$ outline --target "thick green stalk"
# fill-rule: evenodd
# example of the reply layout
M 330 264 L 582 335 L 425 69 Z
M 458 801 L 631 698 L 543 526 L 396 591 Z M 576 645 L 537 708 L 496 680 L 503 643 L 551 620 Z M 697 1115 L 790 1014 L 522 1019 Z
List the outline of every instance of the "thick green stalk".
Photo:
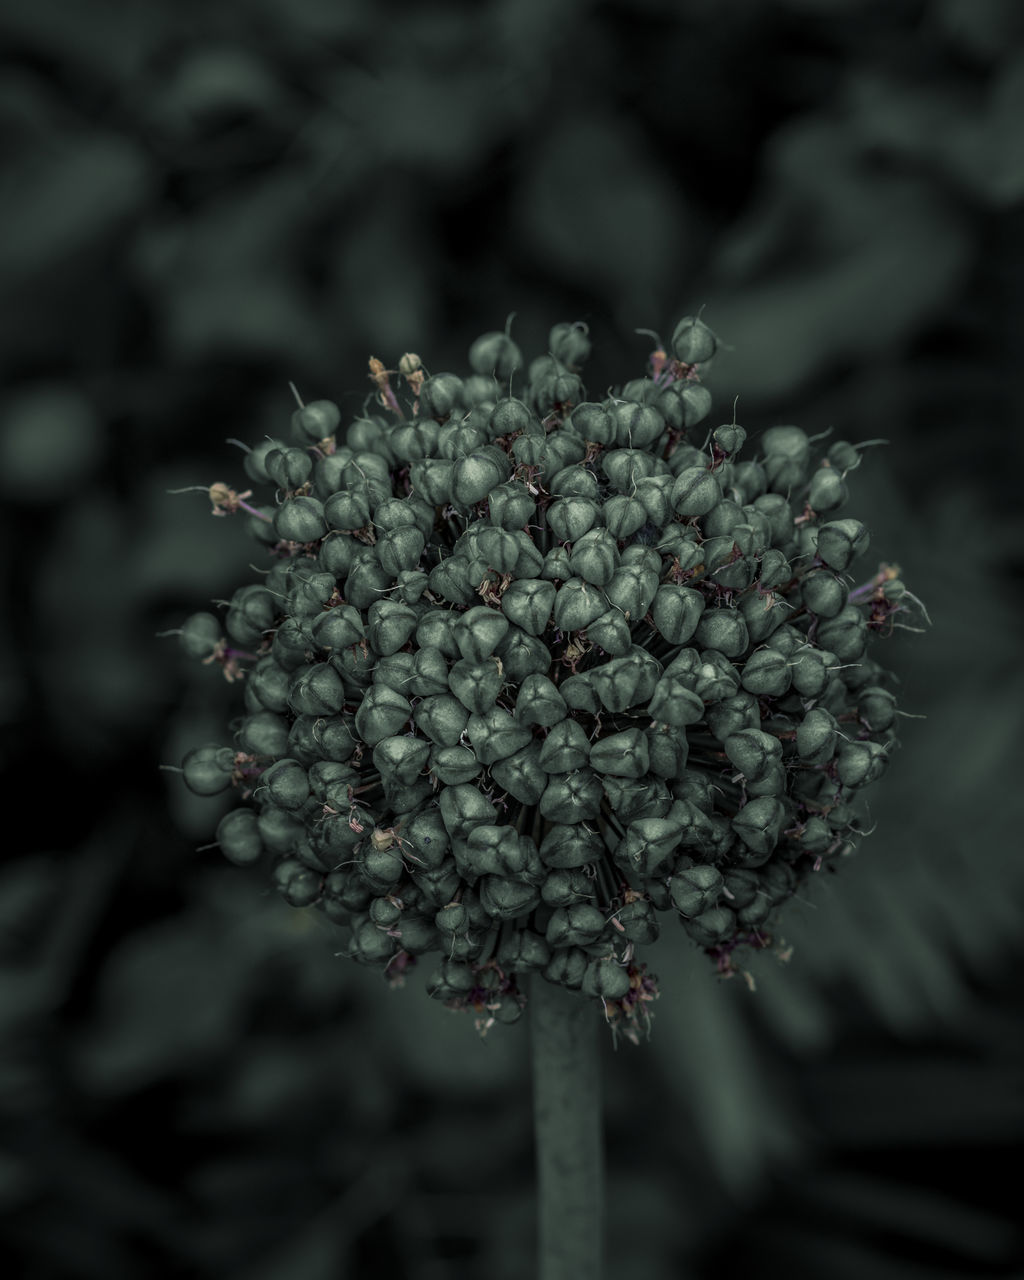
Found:
M 598 1050 L 602 1021 L 596 1003 L 536 975 L 531 979 L 530 1002 L 538 1202 L 539 1257 L 538 1280 L 602 1280 L 604 1258 L 604 1169 L 603 1130 Z

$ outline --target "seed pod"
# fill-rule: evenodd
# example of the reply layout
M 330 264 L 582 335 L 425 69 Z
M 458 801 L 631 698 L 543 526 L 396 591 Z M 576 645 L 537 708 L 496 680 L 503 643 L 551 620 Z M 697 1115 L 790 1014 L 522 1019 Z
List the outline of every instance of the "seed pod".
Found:
M 721 872 L 713 866 L 706 864 L 698 864 L 675 871 L 670 882 L 670 893 L 672 904 L 680 914 L 686 917 L 698 916 L 716 905 L 721 895 L 724 883 Z
M 848 500 L 848 488 L 842 474 L 826 462 L 812 475 L 807 501 L 813 512 L 822 513 L 838 509 Z
M 733 455 L 739 453 L 746 439 L 746 432 L 743 427 L 734 423 L 720 425 L 712 434 L 713 441 L 724 455 Z
M 724 744 L 731 736 L 739 734 L 748 729 L 758 729 L 761 722 L 760 708 L 756 696 L 748 691 L 744 691 L 726 697 L 706 708 L 706 719 L 708 728 L 714 738 Z
M 257 815 L 252 809 L 244 808 L 231 810 L 222 817 L 216 829 L 215 838 L 225 858 L 239 866 L 247 866 L 257 862 L 265 850 L 258 828 Z
M 296 858 L 287 858 L 277 864 L 272 874 L 272 880 L 275 886 L 289 904 L 296 907 L 310 906 L 319 898 L 322 891 L 323 879 L 320 874 L 305 866 Z
M 826 565 L 838 572 L 844 572 L 855 559 L 866 551 L 870 540 L 868 532 L 863 523 L 854 519 L 847 518 L 826 523 L 819 528 L 817 539 L 817 553 Z
M 692 466 L 684 469 L 678 474 L 672 488 L 672 504 L 674 512 L 685 518 L 706 515 L 723 497 L 718 477 L 704 467 Z
M 288 694 L 288 705 L 297 715 L 330 716 L 340 712 L 346 699 L 343 683 L 337 671 L 329 663 L 317 663 L 298 670 L 293 677 Z
M 713 331 L 697 317 L 687 316 L 678 322 L 674 330 L 671 341 L 671 348 L 676 359 L 686 364 L 694 364 L 710 360 L 717 350 L 717 339 Z
M 225 791 L 231 784 L 234 767 L 234 753 L 230 748 L 211 743 L 193 749 L 186 753 L 182 760 L 182 770 L 185 783 L 193 793 L 202 796 L 212 796 Z
M 896 718 L 896 698 L 890 691 L 877 685 L 872 685 L 860 690 L 857 699 L 857 710 L 860 718 L 872 732 L 883 732 L 891 727 Z
M 599 588 L 604 587 L 612 578 L 619 563 L 620 555 L 615 539 L 608 530 L 597 528 L 584 534 L 574 543 L 570 556 L 570 562 L 574 576 Z
M 551 948 L 559 948 L 590 945 L 604 933 L 606 926 L 605 917 L 599 909 L 588 903 L 575 903 L 564 907 L 558 907 L 553 910 L 546 927 L 546 940 Z
M 443 822 L 450 836 L 454 838 L 465 838 L 474 827 L 484 824 L 494 824 L 496 817 L 495 807 L 471 784 L 460 784 L 448 787 L 441 792 L 438 803 Z
M 481 903 L 491 918 L 501 920 L 510 920 L 522 918 L 530 914 L 540 903 L 540 895 L 536 886 L 500 875 L 485 875 L 480 882 L 479 891 Z
M 731 821 L 732 830 L 739 836 L 749 853 L 756 856 L 760 861 L 765 861 L 776 847 L 785 817 L 785 806 L 776 796 L 765 796 L 749 800 Z M 748 855 L 744 865 L 753 866 L 759 865 L 759 861 L 751 861 Z
M 744 662 L 741 677 L 742 687 L 759 697 L 783 697 L 789 690 L 792 678 L 790 669 L 784 655 L 770 648 L 765 648 L 753 652 Z
M 508 480 L 510 467 L 508 458 L 500 449 L 490 446 L 484 446 L 466 456 L 457 458 L 452 465 L 452 477 L 451 486 L 452 500 L 468 506 L 484 500 L 494 487 Z
M 839 751 L 836 762 L 836 774 L 845 787 L 856 788 L 866 786 L 880 778 L 885 771 L 889 761 L 885 746 L 870 740 L 858 740 L 843 744 Z
M 582 630 L 607 611 L 609 604 L 604 592 L 577 576 L 570 576 L 557 591 L 553 607 L 553 622 L 555 627 L 562 632 Z
M 467 734 L 477 759 L 487 767 L 514 754 L 532 741 L 532 734 L 528 727 L 518 724 L 510 713 L 498 707 L 492 707 L 483 714 L 471 714 L 468 721 Z
M 701 593 L 691 588 L 671 583 L 663 583 L 658 588 L 651 607 L 651 615 L 659 632 L 672 645 L 685 645 L 695 634 L 705 607 L 705 601 Z
M 551 327 L 548 338 L 548 348 L 552 356 L 568 368 L 578 367 L 584 363 L 591 351 L 591 344 L 586 327 L 582 322 L 567 323 L 563 322 Z
M 467 710 L 477 715 L 484 714 L 494 706 L 502 686 L 502 674 L 498 659 L 492 656 L 479 661 L 463 658 L 453 664 L 448 675 L 448 681 L 451 691 Z
M 525 926 L 503 935 L 496 953 L 496 959 L 500 967 L 507 972 L 526 973 L 541 970 L 550 962 L 552 952 L 545 939 L 531 928 Z
M 219 619 L 209 612 L 198 612 L 189 616 L 182 625 L 181 633 L 179 639 L 181 647 L 190 658 L 202 659 L 211 655 L 222 637 L 222 628 Z
M 679 848 L 679 839 L 682 829 L 680 823 L 670 818 L 648 817 L 631 821 L 616 851 L 616 860 L 625 867 L 633 871 L 645 881 L 656 876 L 668 875 L 671 868 L 667 864 L 674 860 Z
M 590 743 L 580 723 L 576 719 L 564 718 L 551 728 L 541 747 L 538 761 L 542 769 L 549 774 L 562 774 L 586 766 L 590 755 Z
M 627 539 L 639 533 L 648 524 L 648 517 L 643 504 L 638 497 L 620 494 L 609 497 L 605 503 L 602 514 L 605 527 L 610 536 L 616 540 Z
M 683 919 L 684 927 L 688 935 L 695 941 L 705 946 L 713 946 L 726 942 L 733 936 L 736 926 L 736 914 L 726 907 L 716 906 L 690 919 Z
M 724 747 L 728 760 L 751 782 L 765 775 L 771 762 L 781 759 L 781 742 L 773 736 L 759 729 L 749 728 L 735 733 L 725 740 Z
M 394 736 L 385 738 L 373 748 L 372 758 L 375 767 L 382 775 L 407 786 L 414 784 L 427 765 L 430 754 L 430 745 L 427 741 L 408 736 Z
M 856 606 L 847 604 L 836 617 L 825 621 L 819 626 L 815 639 L 818 645 L 833 652 L 841 663 L 855 663 L 862 655 L 866 646 L 868 636 L 866 619 Z
M 471 345 L 468 355 L 470 367 L 478 374 L 492 374 L 502 382 L 506 382 L 516 370 L 523 367 L 523 357 L 520 348 L 505 332 L 492 331 L 479 336 Z
M 602 797 L 601 781 L 591 769 L 581 769 L 574 772 L 562 775 L 552 775 L 539 802 L 539 810 L 542 817 L 551 822 L 570 824 L 594 820 L 599 816 Z
M 609 405 L 604 405 L 593 402 L 581 402 L 576 405 L 570 416 L 570 422 L 574 430 L 586 441 L 602 444 L 610 444 L 614 442 L 616 434 L 616 424 Z
M 581 948 L 575 947 L 558 948 L 553 952 L 550 960 L 542 972 L 543 978 L 553 984 L 562 986 L 570 990 L 580 990 L 590 957 Z
M 838 726 L 836 720 L 827 710 L 816 706 L 807 712 L 796 731 L 796 742 L 798 753 L 806 763 L 814 765 L 827 763 L 834 755 Z
M 293 813 L 301 809 L 309 798 L 310 790 L 306 769 L 296 760 L 288 756 L 277 761 L 264 772 L 260 781 L 261 788 L 265 787 L 272 803 L 280 808 Z
M 715 650 L 729 658 L 740 658 L 750 645 L 749 634 L 743 614 L 736 609 L 718 607 L 703 611 L 698 622 L 694 636 L 696 643 L 703 649 Z
M 648 740 L 642 730 L 633 728 L 609 736 L 594 743 L 590 752 L 590 764 L 592 768 L 603 774 L 629 778 L 640 778 L 648 772 L 649 764 Z
M 320 399 L 308 403 L 291 414 L 292 437 L 299 443 L 303 445 L 315 444 L 333 434 L 340 423 L 340 411 L 334 402 L 324 399 Z
M 631 988 L 631 981 L 626 965 L 608 956 L 592 959 L 588 965 L 581 984 L 581 990 L 584 995 L 599 997 L 608 1000 L 620 1000 L 628 994 Z
M 445 419 L 457 407 L 462 406 L 462 379 L 454 373 L 441 372 L 426 379 L 421 385 L 418 395 L 418 412 L 421 417 L 432 417 L 438 420 Z
M 369 746 L 375 746 L 385 738 L 393 735 L 407 723 L 411 714 L 411 704 L 402 695 L 384 685 L 373 685 L 367 690 L 355 715 L 355 725 L 361 739 Z

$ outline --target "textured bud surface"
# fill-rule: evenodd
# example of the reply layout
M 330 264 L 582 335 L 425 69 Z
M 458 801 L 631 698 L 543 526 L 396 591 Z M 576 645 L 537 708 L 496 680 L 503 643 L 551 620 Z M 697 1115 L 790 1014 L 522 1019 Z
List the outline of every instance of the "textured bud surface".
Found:
M 701 428 L 712 403 L 698 369 L 718 352 L 718 337 L 698 317 L 682 319 L 667 350 L 652 353 L 648 373 L 591 402 L 579 375 L 592 347 L 585 324 L 555 324 L 547 351 L 528 363 L 508 332 L 485 332 L 469 349 L 469 373 L 426 373 L 419 357 L 405 356 L 392 371 L 373 361 L 380 410 L 346 425 L 334 402 L 318 400 L 293 413 L 289 440 L 265 440 L 246 455 L 245 472 L 277 505 L 245 507 L 254 532 L 273 558 L 269 572 L 232 594 L 225 616 L 195 613 L 180 628 L 183 652 L 242 682 L 245 712 L 234 725 L 234 745 L 206 744 L 185 754 L 183 780 L 201 796 L 236 790 L 242 804 L 219 821 L 217 844 L 239 866 L 269 858 L 272 883 L 291 905 L 317 907 L 348 933 L 347 955 L 400 983 L 420 954 L 441 953 L 428 992 L 452 1008 L 474 1010 L 481 1028 L 519 1018 L 524 1002 L 516 976 L 533 972 L 596 1001 L 613 1028 L 636 1040 L 657 989 L 635 949 L 657 938 L 659 913 L 672 913 L 723 974 L 734 973 L 737 948 L 770 946 L 773 915 L 827 859 L 852 849 L 863 830 L 856 793 L 882 776 L 896 744 L 894 683 L 867 649 L 914 600 L 891 565 L 856 586 L 847 571 L 870 547 L 867 526 L 841 514 L 861 454 L 842 441 L 823 454 L 800 426 L 779 424 L 754 436 L 756 457 L 740 458 L 748 433 L 736 423 Z M 221 515 L 242 505 L 232 489 L 210 488 Z

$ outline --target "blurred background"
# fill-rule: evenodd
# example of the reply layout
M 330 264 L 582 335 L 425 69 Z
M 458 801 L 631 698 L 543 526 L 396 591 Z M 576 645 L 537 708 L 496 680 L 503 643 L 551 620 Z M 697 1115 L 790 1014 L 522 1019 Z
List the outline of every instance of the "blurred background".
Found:
M 93 1 L 0 3 L 0 488 L 6 520 L 0 697 L 7 836 L 0 865 L 0 1249 L 18 1280 L 147 1278 L 517 1280 L 532 1273 L 534 1218 L 527 1025 L 474 1032 L 472 1020 L 429 1001 L 415 969 L 403 990 L 337 956 L 341 934 L 319 913 L 295 910 L 209 845 L 227 801 L 198 799 L 168 770 L 196 743 L 221 739 L 242 695 L 213 668 L 188 663 L 166 632 L 251 579 L 264 556 L 237 520 L 212 520 L 205 495 L 167 490 L 218 481 L 247 488 L 237 445 L 287 431 L 295 385 L 357 416 L 370 390 L 366 361 L 419 352 L 429 370 L 464 372 L 472 338 L 507 321 L 528 358 L 545 352 L 551 324 L 586 320 L 595 348 L 584 374 L 591 396 L 643 373 L 652 338 L 697 309 L 726 345 L 705 380 L 716 400 L 708 427 L 736 416 L 752 438 L 777 422 L 852 440 L 884 438 L 853 477 L 850 511 L 870 525 L 873 557 L 898 562 L 934 625 L 878 645 L 903 682 L 903 746 L 869 804 L 878 829 L 838 874 L 815 881 L 782 918 L 789 963 L 764 952 L 749 967 L 757 986 L 719 980 L 671 920 L 647 957 L 662 986 L 649 1043 L 604 1045 L 610 1273 L 652 1280 L 786 1274 L 794 1280 L 1024 1275 L 1008 1159 L 1024 1139 L 1024 807 L 1021 796 L 1024 401 L 1024 8 L 1015 0 L 470 0 L 417 6 L 366 0 Z

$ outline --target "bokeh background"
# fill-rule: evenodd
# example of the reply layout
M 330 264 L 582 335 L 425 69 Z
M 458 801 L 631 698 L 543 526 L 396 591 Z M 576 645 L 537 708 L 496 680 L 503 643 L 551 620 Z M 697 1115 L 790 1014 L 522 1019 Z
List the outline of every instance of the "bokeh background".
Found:
M 649 1044 L 604 1047 L 610 1272 L 649 1280 L 766 1275 L 843 1280 L 1023 1275 L 1010 1157 L 1024 1139 L 1024 810 L 1021 785 L 1024 412 L 1024 8 L 1014 0 L 491 0 L 404 5 L 385 0 L 5 1 L 0 7 L 0 486 L 6 523 L 0 693 L 6 834 L 0 867 L 0 1251 L 19 1280 L 168 1278 L 506 1280 L 532 1275 L 534 1217 L 526 1024 L 487 1034 L 429 1000 L 415 971 L 402 991 L 337 956 L 340 934 L 318 913 L 293 910 L 209 844 L 225 803 L 190 796 L 171 766 L 195 743 L 220 739 L 241 695 L 212 668 L 188 664 L 166 632 L 252 578 L 263 554 L 237 520 L 212 520 L 206 497 L 167 490 L 221 480 L 246 488 L 237 445 L 288 430 L 289 382 L 358 416 L 369 390 L 366 360 L 419 352 L 429 370 L 463 371 L 472 338 L 507 321 L 528 357 L 544 352 L 552 323 L 586 320 L 596 349 L 584 374 L 592 396 L 641 373 L 652 339 L 698 308 L 725 345 L 706 380 L 716 399 L 709 427 L 734 415 L 752 437 L 779 421 L 853 440 L 884 438 L 853 478 L 851 510 L 870 524 L 873 558 L 899 562 L 934 623 L 927 634 L 897 632 L 885 650 L 904 683 L 903 745 L 870 803 L 877 830 L 839 874 L 814 882 L 783 919 L 791 960 L 757 956 L 756 988 L 718 980 L 672 922 L 648 957 L 663 987 Z

